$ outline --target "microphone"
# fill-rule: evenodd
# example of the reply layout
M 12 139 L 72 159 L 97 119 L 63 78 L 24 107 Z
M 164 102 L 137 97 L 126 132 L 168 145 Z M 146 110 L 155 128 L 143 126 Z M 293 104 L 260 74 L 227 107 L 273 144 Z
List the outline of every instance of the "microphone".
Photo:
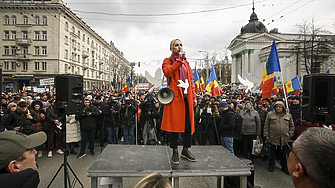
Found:
M 187 59 L 185 54 L 182 54 L 182 57 L 185 61 Z M 183 48 L 182 48 L 178 50 L 180 51 L 179 52 L 183 51 Z

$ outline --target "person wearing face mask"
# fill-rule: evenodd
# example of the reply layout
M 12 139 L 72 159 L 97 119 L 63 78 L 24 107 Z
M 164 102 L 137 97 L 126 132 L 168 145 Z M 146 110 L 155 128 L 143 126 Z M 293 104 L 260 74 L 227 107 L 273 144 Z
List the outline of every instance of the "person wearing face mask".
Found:
M 301 101 L 301 97 L 299 96 L 295 96 L 291 98 L 293 99 L 291 105 L 289 105 L 289 111 L 292 116 L 293 120 L 294 124 L 298 118 L 299 118 L 302 111 L 302 107 L 300 101 Z
M 255 140 L 257 136 L 261 136 L 261 124 L 260 117 L 257 111 L 253 109 L 253 105 L 252 105 L 251 101 L 245 101 L 245 103 L 244 110 L 240 112 L 243 120 L 241 132 L 242 137 L 243 153 L 244 157 L 253 161 L 254 158 L 252 154 L 253 140 Z
M 164 105 L 164 109 L 161 128 L 163 130 L 169 132 L 170 146 L 173 150 L 171 161 L 174 164 L 179 164 L 178 143 L 177 141 L 179 133 L 182 133 L 183 141 L 183 148 L 181 153 L 181 157 L 194 162 L 198 160 L 195 157 L 189 150 L 191 146 L 191 135 L 195 132 L 194 121 L 194 111 L 193 109 L 196 104 L 196 96 L 194 88 L 192 81 L 192 71 L 188 62 L 185 57 L 185 53 L 182 49 L 183 45 L 180 39 L 175 39 L 170 42 L 170 50 L 173 52 L 169 58 L 165 58 L 162 65 L 162 69 L 164 74 L 167 79 L 168 87 L 173 90 L 174 94 L 174 98 L 171 103 Z

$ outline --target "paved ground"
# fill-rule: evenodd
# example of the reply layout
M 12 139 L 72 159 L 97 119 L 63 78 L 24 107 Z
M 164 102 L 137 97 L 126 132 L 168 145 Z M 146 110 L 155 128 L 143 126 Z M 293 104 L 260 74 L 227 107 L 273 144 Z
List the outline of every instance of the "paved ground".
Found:
M 290 177 L 282 172 L 280 168 L 276 167 L 273 173 L 267 171 L 267 162 L 260 159 L 255 159 L 255 167 L 256 171 L 255 176 L 255 185 L 261 186 L 263 188 L 294 188 Z M 43 154 L 43 157 L 38 160 L 39 170 L 41 182 L 40 183 L 39 188 L 46 188 L 53 177 L 61 165 L 63 161 L 63 156 L 54 153 L 53 158 L 47 158 L 47 153 L 46 150 Z M 75 155 L 69 155 L 68 160 L 70 165 L 83 184 L 85 188 L 90 188 L 90 178 L 87 177 L 87 170 L 94 161 L 98 156 L 100 152 L 100 148 L 97 143 L 95 150 L 96 154 L 94 157 L 87 155 L 81 159 L 77 159 Z M 190 187 L 195 188 L 216 187 L 216 178 L 210 177 L 193 177 L 191 178 L 180 178 L 180 188 L 188 188 Z M 64 187 L 64 182 L 63 167 L 60 172 L 50 187 L 51 188 L 59 188 Z M 138 178 L 125 178 L 123 181 L 123 188 L 133 188 L 140 179 Z M 81 186 L 77 183 L 76 183 L 76 188 Z M 73 176 L 71 173 L 71 180 L 73 180 Z M 76 148 L 76 151 L 79 151 L 79 148 Z

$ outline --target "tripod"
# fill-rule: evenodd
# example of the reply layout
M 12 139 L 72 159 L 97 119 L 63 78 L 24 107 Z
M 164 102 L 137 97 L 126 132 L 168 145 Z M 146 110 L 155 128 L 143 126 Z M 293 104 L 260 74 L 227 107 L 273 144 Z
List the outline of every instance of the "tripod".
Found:
M 214 126 L 214 127 L 215 131 L 214 129 L 218 142 L 219 146 L 221 142 L 220 140 L 220 136 L 219 138 L 216 122 L 215 117 L 215 115 L 209 114 L 206 115 L 202 115 L 201 117 L 202 119 L 206 119 L 205 128 L 203 132 L 206 136 L 209 127 L 212 122 Z M 207 138 L 204 139 L 207 140 Z
M 60 118 L 63 125 L 63 146 L 65 151 L 64 154 L 63 163 L 59 168 L 55 175 L 54 175 L 52 179 L 48 185 L 47 188 L 49 188 L 58 174 L 62 168 L 63 166 L 64 168 L 64 188 L 67 188 L 69 184 L 69 188 L 71 188 L 75 186 L 77 180 L 81 186 L 81 187 L 85 187 L 83 185 L 71 167 L 67 161 L 67 157 L 69 153 L 69 151 L 66 146 L 66 116 L 64 113 Z M 71 182 L 68 170 L 68 167 L 74 176 L 74 180 Z

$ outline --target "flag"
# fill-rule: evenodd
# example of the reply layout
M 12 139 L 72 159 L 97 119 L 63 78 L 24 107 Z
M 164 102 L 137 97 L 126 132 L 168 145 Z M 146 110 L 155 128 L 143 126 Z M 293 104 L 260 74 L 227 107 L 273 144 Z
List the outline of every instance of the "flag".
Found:
M 126 91 L 124 92 L 129 91 L 129 89 L 131 86 L 130 77 L 128 77 L 125 84 L 124 83 L 124 87 L 123 87 L 121 92 Z
M 291 80 L 292 82 L 292 86 L 294 90 L 302 89 L 301 88 L 301 86 L 297 76 L 295 77 Z
M 43 95 L 46 91 L 46 87 L 48 86 L 45 86 L 43 90 Z
M 214 95 L 212 96 L 217 96 L 223 93 L 222 89 L 219 86 L 214 68 L 213 64 L 212 67 L 212 69 L 209 80 L 206 86 L 206 89 L 207 91 L 212 93 Z
M 200 72 L 200 89 L 201 93 L 203 91 L 205 91 L 205 84 L 202 74 L 202 72 Z
M 26 88 L 25 84 L 23 84 L 23 87 L 22 92 L 25 93 L 27 89 Z
M 195 88 L 195 93 L 198 94 L 199 92 L 200 87 L 199 78 L 196 67 L 195 66 L 194 73 L 194 81 L 193 81 Z
M 294 90 L 292 86 L 292 80 L 288 81 L 285 85 L 285 88 L 287 93 L 295 91 Z
M 273 87 L 272 91 L 273 95 L 278 95 L 279 94 L 278 83 L 276 76 L 274 76 L 273 81 Z
M 280 64 L 277 51 L 276 45 L 275 41 L 273 41 L 270 53 L 263 72 L 261 78 L 262 81 L 259 87 L 262 89 L 262 98 L 267 98 L 271 97 L 273 86 L 274 71 L 275 72 L 281 72 Z
M 50 85 L 50 91 L 53 92 L 53 85 Z
M 330 74 L 330 68 L 324 73 L 329 74 Z

